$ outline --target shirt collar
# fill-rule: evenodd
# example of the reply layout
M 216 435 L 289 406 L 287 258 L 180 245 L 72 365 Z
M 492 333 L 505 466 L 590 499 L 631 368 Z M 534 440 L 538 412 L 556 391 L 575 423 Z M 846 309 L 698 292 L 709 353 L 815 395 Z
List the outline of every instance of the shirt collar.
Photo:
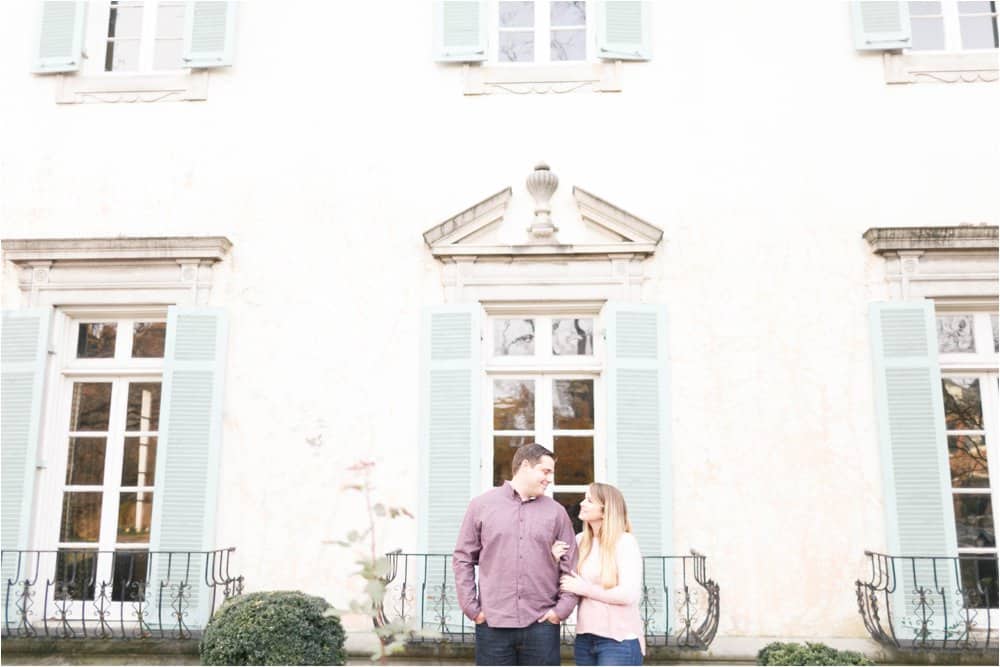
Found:
M 530 502 L 536 500 L 536 496 L 531 496 L 526 500 L 522 500 L 521 497 L 517 491 L 513 486 L 510 481 L 505 481 L 503 487 L 507 489 L 507 493 L 511 495 L 513 498 L 519 502 Z

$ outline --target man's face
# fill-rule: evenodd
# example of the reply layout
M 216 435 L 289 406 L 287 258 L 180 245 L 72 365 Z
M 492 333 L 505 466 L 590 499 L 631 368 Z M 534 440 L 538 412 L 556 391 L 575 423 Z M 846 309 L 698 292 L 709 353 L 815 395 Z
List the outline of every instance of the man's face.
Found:
M 520 474 L 523 477 L 528 495 L 533 496 L 539 496 L 544 495 L 548 485 L 552 484 L 554 480 L 554 467 L 555 463 L 552 457 L 548 456 L 543 456 L 533 467 L 528 461 L 524 461 L 521 466 Z

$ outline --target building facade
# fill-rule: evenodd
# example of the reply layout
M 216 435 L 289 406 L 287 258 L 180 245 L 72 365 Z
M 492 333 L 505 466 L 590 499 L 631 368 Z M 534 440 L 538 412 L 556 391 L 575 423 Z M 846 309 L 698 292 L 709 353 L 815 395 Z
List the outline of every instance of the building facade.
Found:
M 666 645 L 711 656 L 748 656 L 773 639 L 806 639 L 869 652 L 911 647 L 979 649 L 997 640 L 997 580 L 993 501 L 998 475 L 998 87 L 997 12 L 994 2 L 739 3 L 502 1 L 353 3 L 97 1 L 11 3 L 3 23 L 0 202 L 3 248 L 3 532 L 6 640 L 34 627 L 74 628 L 103 604 L 183 610 L 180 623 L 196 634 L 220 599 L 239 590 L 300 589 L 343 607 L 363 592 L 350 552 L 333 543 L 367 525 L 353 464 L 373 460 L 376 496 L 415 515 L 378 522 L 378 547 L 400 553 L 387 610 L 460 636 L 467 624 L 451 603 L 446 560 L 468 499 L 505 479 L 513 446 L 537 440 L 559 456 L 553 494 L 572 514 L 589 481 L 610 481 L 623 489 L 647 563 L 647 619 Z M 370 643 L 370 618 L 347 617 L 353 647 Z

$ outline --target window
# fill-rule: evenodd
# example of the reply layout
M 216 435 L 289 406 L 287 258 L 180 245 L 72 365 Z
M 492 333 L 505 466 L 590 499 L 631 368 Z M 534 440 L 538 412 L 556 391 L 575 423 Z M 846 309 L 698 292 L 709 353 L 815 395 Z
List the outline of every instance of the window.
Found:
M 60 467 L 53 482 L 58 485 L 56 508 L 49 516 L 58 517 L 58 525 L 51 529 L 57 545 L 54 598 L 60 600 L 89 600 L 102 593 L 115 602 L 143 600 L 148 576 L 148 555 L 154 503 L 157 499 L 155 474 L 160 417 L 162 369 L 166 331 L 165 313 L 151 311 L 134 318 L 98 316 L 70 319 L 62 346 L 65 351 L 62 372 L 63 407 L 57 419 L 63 424 L 56 450 Z M 110 582 L 111 591 L 96 592 L 96 582 Z M 113 557 L 98 557 L 98 552 L 113 552 Z
M 942 369 L 942 391 L 957 547 L 963 559 L 961 565 L 962 588 L 980 592 L 972 596 L 975 605 L 997 607 L 998 595 L 993 482 L 998 476 L 989 469 L 996 466 L 998 396 L 1000 389 L 996 364 L 998 348 L 997 313 L 949 311 L 938 308 L 936 319 L 939 357 Z
M 913 51 L 972 51 L 998 48 L 997 2 L 989 1 L 970 1 L 956 0 L 933 1 L 919 0 L 908 3 Z
M 566 509 L 578 533 L 582 528 L 578 519 L 579 505 L 589 484 L 603 477 L 600 452 L 600 414 L 595 411 L 600 404 L 595 393 L 600 390 L 600 368 L 594 345 L 595 316 L 567 315 L 490 317 L 487 341 L 489 354 L 486 369 L 490 407 L 489 432 L 484 460 L 493 462 L 483 468 L 491 474 L 484 487 L 497 486 L 510 479 L 514 449 L 524 444 L 537 442 L 553 451 L 558 459 L 554 482 L 549 491 Z
M 185 14 L 185 3 L 178 0 L 113 0 L 106 6 L 107 20 L 100 23 L 106 27 L 103 31 L 104 48 L 91 51 L 103 54 L 103 72 L 129 72 L 129 73 L 178 70 L 184 68 L 183 53 Z
M 517 1 L 499 0 L 491 12 L 495 27 L 490 32 L 496 35 L 494 51 L 490 59 L 500 63 L 546 63 L 586 61 L 593 53 L 593 42 L 588 14 L 588 3 L 584 1 L 573 2 L 560 0 L 521 0 Z

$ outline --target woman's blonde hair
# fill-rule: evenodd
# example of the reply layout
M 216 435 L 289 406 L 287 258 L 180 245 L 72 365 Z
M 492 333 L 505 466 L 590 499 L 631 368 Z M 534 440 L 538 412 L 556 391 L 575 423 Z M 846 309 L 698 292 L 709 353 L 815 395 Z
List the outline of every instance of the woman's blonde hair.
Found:
M 603 519 L 599 535 L 595 535 L 589 523 L 585 522 L 579 549 L 578 571 L 580 571 L 584 562 L 592 549 L 595 536 L 600 538 L 601 573 L 601 584 L 606 590 L 618 585 L 618 569 L 616 553 L 617 544 L 622 534 L 632 532 L 624 498 L 620 491 L 612 485 L 594 482 L 590 485 L 588 491 L 593 502 L 603 507 Z

